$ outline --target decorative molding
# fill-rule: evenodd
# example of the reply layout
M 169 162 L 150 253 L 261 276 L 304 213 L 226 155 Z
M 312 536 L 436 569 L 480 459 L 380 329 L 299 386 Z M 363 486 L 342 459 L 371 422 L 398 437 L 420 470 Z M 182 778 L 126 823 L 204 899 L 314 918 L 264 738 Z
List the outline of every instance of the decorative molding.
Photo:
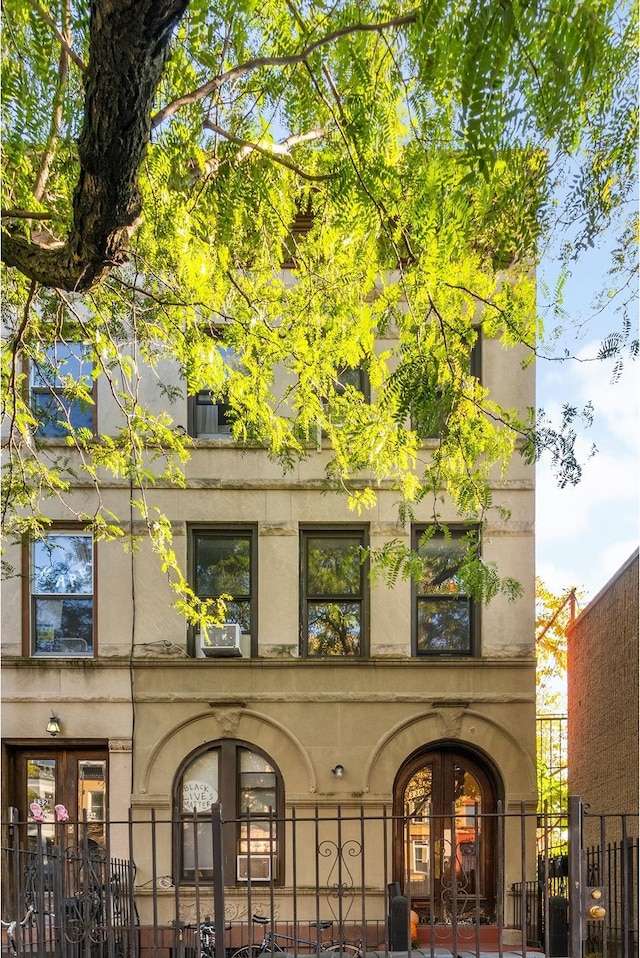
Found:
M 132 753 L 132 739 L 110 739 L 108 743 L 108 748 L 109 752 L 115 752 Z
M 220 726 L 221 731 L 227 736 L 235 738 L 236 737 L 242 713 L 242 707 L 230 708 L 213 708 L 214 715 Z
M 441 737 L 456 739 L 460 737 L 462 723 L 465 713 L 465 706 L 459 706 L 457 707 L 441 707 L 436 709 L 436 715 L 440 725 Z

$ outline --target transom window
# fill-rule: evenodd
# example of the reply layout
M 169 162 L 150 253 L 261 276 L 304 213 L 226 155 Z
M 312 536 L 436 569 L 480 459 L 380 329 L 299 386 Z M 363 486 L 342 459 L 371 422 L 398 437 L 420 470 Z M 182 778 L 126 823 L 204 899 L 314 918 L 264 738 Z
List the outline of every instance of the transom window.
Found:
M 213 874 L 213 831 L 211 825 L 211 807 L 218 802 L 223 808 L 225 849 L 235 849 L 235 855 L 225 855 L 225 884 L 241 884 L 245 882 L 278 881 L 281 872 L 282 848 L 278 819 L 282 819 L 283 793 L 281 777 L 273 762 L 263 753 L 248 744 L 229 740 L 223 740 L 210 746 L 188 761 L 177 782 L 179 805 L 182 821 L 180 876 L 183 882 L 194 881 L 197 868 L 198 878 L 210 878 Z
M 430 535 L 423 530 L 416 529 L 414 547 L 424 561 L 424 572 L 421 579 L 414 583 L 414 615 L 416 651 L 418 655 L 435 655 L 439 654 L 470 655 L 475 652 L 474 617 L 473 602 L 461 585 L 459 574 L 473 540 L 468 531 L 450 531 L 447 535 L 437 532 Z
M 30 389 L 31 407 L 37 423 L 37 436 L 47 438 L 62 438 L 67 436 L 71 429 L 85 428 L 93 431 L 94 421 L 92 396 L 93 388 L 92 367 L 84 344 L 59 341 L 47 348 L 44 359 L 40 362 L 32 362 L 30 368 Z
M 302 595 L 301 654 L 309 656 L 360 656 L 365 654 L 366 620 L 367 609 L 365 600 L 366 568 L 363 560 L 366 543 L 364 530 L 334 530 L 307 530 L 302 533 L 301 554 L 302 569 L 301 573 Z
M 38 656 L 57 655 L 89 656 L 94 653 L 94 546 L 92 534 L 83 532 L 63 533 L 48 533 L 41 539 L 34 541 L 31 546 L 31 618 L 32 654 Z
M 201 599 L 217 599 L 223 595 L 231 596 L 226 600 L 226 622 L 239 625 L 242 635 L 242 646 L 245 653 L 250 654 L 251 641 L 256 634 L 254 625 L 255 615 L 254 572 L 256 563 L 255 548 L 255 533 L 253 528 L 214 529 L 210 527 L 205 529 L 193 529 L 192 534 L 193 572 L 194 590 Z

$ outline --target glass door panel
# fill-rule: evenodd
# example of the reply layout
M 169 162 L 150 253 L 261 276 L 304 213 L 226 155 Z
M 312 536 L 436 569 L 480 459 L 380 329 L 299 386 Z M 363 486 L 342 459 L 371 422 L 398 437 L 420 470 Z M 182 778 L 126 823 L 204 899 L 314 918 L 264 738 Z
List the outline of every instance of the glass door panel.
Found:
M 88 841 L 104 847 L 106 840 L 105 826 L 106 794 L 106 761 L 79 759 L 77 765 L 78 798 L 77 803 L 81 821 L 86 820 Z
M 55 843 L 56 768 L 56 759 L 33 756 L 26 761 L 26 801 L 29 823 L 27 827 L 27 846 L 30 851 L 36 851 L 39 838 L 44 846 L 43 850 L 46 854 Z
M 398 775 L 395 800 L 397 810 L 402 816 L 403 823 L 395 853 L 396 875 L 424 920 L 450 921 L 453 911 L 460 920 L 479 903 L 487 918 L 491 917 L 495 899 L 493 872 L 494 853 L 493 822 L 484 813 L 493 811 L 495 795 L 488 774 L 473 760 L 446 750 L 414 757 Z

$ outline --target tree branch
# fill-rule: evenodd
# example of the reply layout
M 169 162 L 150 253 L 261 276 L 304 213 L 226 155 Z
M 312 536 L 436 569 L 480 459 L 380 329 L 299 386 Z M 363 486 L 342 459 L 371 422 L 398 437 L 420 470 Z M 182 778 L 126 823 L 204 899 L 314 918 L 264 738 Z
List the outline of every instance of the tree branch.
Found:
M 53 18 L 34 0 L 26 0 L 29 4 L 42 20 L 48 24 L 68 57 L 76 64 L 83 73 L 86 71 L 86 65 L 82 59 L 73 51 L 69 37 L 61 32 Z
M 18 208 L 13 209 L 3 209 L 0 216 L 4 219 L 25 219 L 40 220 L 53 219 L 55 214 L 47 212 L 30 211 Z
M 332 174 L 312 174 L 304 171 L 288 158 L 289 146 L 322 138 L 324 130 L 309 131 L 305 134 L 293 135 L 280 143 L 270 143 L 268 147 L 245 140 L 232 134 L 208 119 L 203 125 L 207 129 L 242 147 L 238 154 L 237 159 L 242 160 L 252 152 L 257 152 L 267 156 L 274 161 L 286 167 L 304 179 L 317 182 L 329 179 Z
M 257 57 L 220 74 L 195 90 L 173 100 L 155 114 L 151 122 L 152 129 L 156 128 L 166 119 L 174 114 L 183 106 L 194 103 L 215 92 L 223 85 L 245 74 L 265 66 L 290 66 L 304 62 L 312 53 L 342 37 L 361 32 L 375 32 L 380 33 L 388 29 L 404 26 L 416 22 L 417 13 L 412 13 L 376 24 L 354 24 L 337 29 L 314 41 L 297 54 L 289 55 Z
M 39 202 L 43 196 L 50 169 L 54 156 L 63 114 L 64 94 L 69 68 L 69 53 L 70 49 L 69 36 L 69 2 L 65 0 L 63 7 L 63 41 L 61 46 L 58 69 L 58 77 L 53 99 L 53 114 L 46 146 L 44 154 L 41 159 L 32 193 Z
M 113 267 L 126 261 L 130 237 L 140 219 L 141 207 L 138 174 L 150 138 L 150 116 L 155 94 L 166 59 L 171 32 L 186 10 L 188 0 L 103 0 L 93 0 L 91 9 L 89 62 L 85 72 L 85 102 L 83 124 L 78 146 L 80 173 L 73 200 L 73 222 L 67 241 L 59 249 L 44 248 L 15 233 L 3 232 L 2 259 L 9 266 L 17 268 L 26 276 L 48 287 L 83 292 L 99 284 Z

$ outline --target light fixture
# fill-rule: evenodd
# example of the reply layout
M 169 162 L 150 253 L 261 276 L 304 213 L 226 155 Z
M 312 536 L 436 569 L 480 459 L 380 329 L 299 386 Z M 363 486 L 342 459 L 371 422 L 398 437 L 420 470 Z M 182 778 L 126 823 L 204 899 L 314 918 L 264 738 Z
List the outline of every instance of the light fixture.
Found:
M 338 764 L 331 770 L 336 777 L 341 778 L 344 774 L 344 768 L 342 765 Z
M 46 730 L 53 738 L 61 732 L 60 719 L 56 716 L 52 714 L 46 726 Z

